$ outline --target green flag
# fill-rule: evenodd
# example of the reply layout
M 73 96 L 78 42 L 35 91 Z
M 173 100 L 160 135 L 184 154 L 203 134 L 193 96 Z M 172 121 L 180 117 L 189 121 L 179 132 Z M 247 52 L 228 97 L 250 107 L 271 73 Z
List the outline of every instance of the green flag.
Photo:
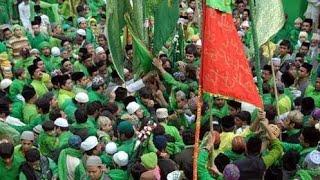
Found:
M 124 51 L 122 47 L 121 39 L 121 35 L 123 30 L 124 23 L 125 24 L 123 15 L 125 10 L 124 5 L 126 3 L 121 3 L 120 1 L 116 0 L 108 0 L 107 3 L 107 10 L 106 17 L 108 17 L 106 25 L 107 33 L 108 45 L 112 59 L 112 62 L 116 71 L 121 79 L 124 80 Z
M 154 31 L 154 38 L 153 42 L 154 42 L 153 50 L 154 54 L 158 54 L 162 47 L 168 39 L 173 33 L 175 28 L 176 27 L 179 16 L 179 0 L 162 0 L 155 8 L 155 12 L 154 16 L 155 20 Z
M 259 46 L 263 45 L 265 43 L 274 35 L 281 29 L 285 22 L 285 18 L 283 8 L 282 1 L 280 0 L 255 0 L 255 10 L 254 15 L 255 27 L 257 34 L 257 41 Z
M 133 52 L 135 57 L 133 63 L 133 68 L 135 75 L 139 76 L 150 71 L 152 66 L 152 55 L 144 44 L 142 40 L 139 38 L 137 34 L 138 34 L 137 30 L 134 30 L 134 26 L 129 16 L 130 15 L 125 15 L 125 19 L 127 24 L 128 30 L 132 37 L 133 41 Z

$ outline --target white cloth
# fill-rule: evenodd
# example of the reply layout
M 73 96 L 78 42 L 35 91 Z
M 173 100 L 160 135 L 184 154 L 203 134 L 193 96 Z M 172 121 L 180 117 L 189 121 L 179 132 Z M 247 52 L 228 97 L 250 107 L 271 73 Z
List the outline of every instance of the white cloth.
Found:
M 9 125 L 18 126 L 26 126 L 26 124 L 22 122 L 18 119 L 9 115 L 5 120 L 5 122 L 9 124 Z
M 132 78 L 132 80 L 126 82 L 126 89 L 127 89 L 129 93 L 133 93 L 139 90 L 144 87 L 145 87 L 145 84 L 144 84 L 142 79 L 140 79 L 136 81 L 135 82 Z
M 306 9 L 305 15 L 304 13 L 305 18 L 311 18 L 313 21 L 313 29 L 316 30 L 318 26 L 319 17 L 320 9 L 320 4 L 319 0 L 307 0 L 308 2 L 307 11 Z
M 42 15 L 40 16 L 41 18 L 40 31 L 46 34 L 48 34 L 48 28 L 50 25 L 49 17 L 46 15 Z
M 30 16 L 31 18 L 30 4 L 25 4 L 25 3 L 23 0 L 18 6 L 19 13 L 21 22 L 22 22 L 23 27 L 27 30 L 31 32 L 32 31 L 31 27 Z
M 77 158 L 69 155 L 68 154 L 66 158 L 67 170 L 67 178 L 68 180 L 72 180 L 75 179 L 75 171 L 76 167 L 80 164 L 80 160 Z

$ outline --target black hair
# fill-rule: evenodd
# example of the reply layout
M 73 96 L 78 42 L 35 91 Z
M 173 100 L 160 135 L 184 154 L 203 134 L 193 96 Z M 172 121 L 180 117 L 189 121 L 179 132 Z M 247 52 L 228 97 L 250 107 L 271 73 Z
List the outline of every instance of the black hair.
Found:
M 152 93 L 150 89 L 146 87 L 144 87 L 140 89 L 139 92 L 140 97 L 146 99 L 152 99 Z
M 127 96 L 123 101 L 123 102 L 125 106 L 125 107 L 131 102 L 135 102 L 136 100 L 134 96 Z
M 125 46 L 125 50 L 126 52 L 133 49 L 133 46 L 129 44 Z
M 271 65 L 264 65 L 263 68 L 263 70 L 268 71 L 271 75 L 272 73 L 272 69 Z
M 242 111 L 240 112 L 236 115 L 234 115 L 240 119 L 240 120 L 245 121 L 249 126 L 251 122 L 251 116 L 250 112 L 246 111 Z
M 51 83 L 56 86 L 59 86 L 59 80 L 60 76 L 58 75 L 54 76 L 51 78 Z
M 287 71 L 285 72 L 281 75 L 281 81 L 284 83 L 285 87 L 289 87 L 294 84 L 295 78 L 290 72 Z
M 74 114 L 76 122 L 80 124 L 83 123 L 87 122 L 88 116 L 85 109 L 83 108 L 78 108 L 75 112 Z
M 314 127 L 306 127 L 302 130 L 302 134 L 304 138 L 304 142 L 309 144 L 309 147 L 316 147 L 320 139 L 320 134 L 319 130 L 318 130 Z
M 47 99 L 42 97 L 42 98 L 37 99 L 37 101 L 35 103 L 38 109 L 41 109 L 42 113 L 45 114 L 49 113 L 50 109 L 50 101 Z
M 194 131 L 190 129 L 187 129 L 183 131 L 182 134 L 183 141 L 185 145 L 193 145 L 195 142 L 195 135 Z
M 9 103 L 5 98 L 1 98 L 0 101 L 0 114 L 3 113 L 6 115 L 4 116 L 8 116 L 10 113 Z
M 214 159 L 214 163 L 219 171 L 222 172 L 223 172 L 224 169 L 226 165 L 228 165 L 230 163 L 230 159 L 225 155 L 223 153 L 219 153 L 217 157 Z
M 90 76 L 94 75 L 93 74 L 93 73 L 98 72 L 99 68 L 98 67 L 94 65 L 95 66 L 88 67 L 87 69 Z
M 127 89 L 122 87 L 118 87 L 115 91 L 116 98 L 115 99 L 116 101 L 120 101 L 120 102 L 124 100 L 127 96 Z
M 187 54 L 193 54 L 195 57 L 197 54 L 197 49 L 196 45 L 192 44 L 188 44 L 185 48 L 186 55 Z
M 66 82 L 70 79 L 70 76 L 68 75 L 60 75 L 59 78 L 59 85 L 60 87 L 65 86 Z
M 40 160 L 40 153 L 38 149 L 35 148 L 31 148 L 33 149 L 28 150 L 25 155 L 25 156 L 27 162 L 31 162 L 32 163 L 37 161 Z
M 301 47 L 304 46 L 308 48 L 309 50 L 310 46 L 310 43 L 308 42 L 303 42 L 301 45 Z
M 289 171 L 293 171 L 297 169 L 297 164 L 299 163 L 300 155 L 298 152 L 293 151 L 289 151 L 284 154 L 282 159 L 283 169 Z
M 54 123 L 54 122 L 50 120 L 46 120 L 48 121 L 45 121 L 42 125 L 43 130 L 46 131 L 50 131 L 54 130 L 54 126 L 55 128 Z
M 36 70 L 37 69 L 39 68 L 35 65 L 33 64 L 29 66 L 28 67 L 28 71 L 30 75 L 31 79 L 33 79 L 34 74 Z
M 260 154 L 262 144 L 262 140 L 258 137 L 256 136 L 252 136 L 254 137 L 250 137 L 247 142 L 246 144 L 247 154 L 250 155 L 256 155 Z
M 52 109 L 49 113 L 49 120 L 54 121 L 58 118 L 62 117 L 61 110 L 59 108 L 56 108 Z
M 102 108 L 102 105 L 100 101 L 95 101 L 88 103 L 86 107 L 86 111 L 88 115 L 92 115 L 96 112 L 101 110 L 100 109 Z
M 28 101 L 33 98 L 36 94 L 36 93 L 35 89 L 31 86 L 29 86 L 25 85 L 23 88 L 21 95 L 23 96 L 26 102 L 30 102 Z
M 84 11 L 84 9 L 83 5 L 78 5 L 76 8 L 76 10 L 78 14 Z
M 153 130 L 153 132 L 154 136 L 159 135 L 164 135 L 165 134 L 165 130 L 163 126 L 161 124 L 157 124 L 157 125 Z
M 227 100 L 227 104 L 233 108 L 237 110 L 240 110 L 241 108 L 241 103 L 233 100 L 229 100 L 228 102 Z
M 301 111 L 303 115 L 310 115 L 311 113 L 315 108 L 315 103 L 313 98 L 311 97 L 304 97 L 301 101 Z
M 34 10 L 36 13 L 40 13 L 41 8 L 40 5 L 36 4 L 35 6 L 34 4 Z
M 286 46 L 289 50 L 291 46 L 291 45 L 290 41 L 285 39 L 281 41 L 280 46 Z
M 302 22 L 305 23 L 309 23 L 312 28 L 313 23 L 313 19 L 309 18 L 307 18 Z
M 116 103 L 109 102 L 105 107 L 105 111 L 106 110 L 113 114 L 117 112 L 119 108 Z
M 225 116 L 222 118 L 220 124 L 221 122 L 221 126 L 223 130 L 223 131 L 228 132 L 234 131 L 233 130 L 235 125 L 234 116 L 233 116 L 227 115 L 229 116 Z
M 12 143 L 8 143 L 7 142 L 3 143 L 0 143 L 0 157 L 3 159 L 7 159 L 12 157 L 14 151 L 14 147 Z

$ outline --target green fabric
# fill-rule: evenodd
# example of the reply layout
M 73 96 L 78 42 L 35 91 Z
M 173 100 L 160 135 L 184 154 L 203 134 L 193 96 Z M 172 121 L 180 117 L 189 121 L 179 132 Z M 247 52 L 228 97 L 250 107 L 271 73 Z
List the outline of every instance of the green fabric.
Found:
M 134 29 L 135 29 L 129 17 L 127 16 L 126 15 L 126 19 L 129 31 L 132 36 L 133 40 L 133 65 L 134 73 L 136 76 L 140 76 L 144 73 L 146 73 L 150 71 L 152 66 L 152 56 L 145 45 L 139 37 L 138 34 L 140 33 L 136 30 L 135 32 Z
M 100 157 L 102 161 L 103 165 L 104 164 L 111 169 L 115 168 L 114 167 L 113 159 L 112 155 L 108 155 L 107 153 L 103 153 Z
M 11 111 L 11 116 L 17 118 L 21 120 L 23 120 L 23 112 L 24 102 L 20 100 L 17 99 L 13 101 L 12 106 L 13 107 Z
M 120 169 L 113 169 L 108 172 L 108 176 L 113 180 L 127 180 L 129 179 L 129 175 L 128 172 Z
M 10 86 L 9 91 L 9 96 L 12 101 L 16 98 L 16 95 L 21 93 L 23 88 L 23 86 L 27 83 L 23 80 L 17 79 L 15 79 Z
M 153 43 L 154 41 L 153 48 L 153 54 L 158 54 L 160 50 L 161 51 L 162 47 L 173 33 L 175 28 L 176 28 L 178 19 L 179 17 L 179 0 L 165 0 L 158 2 L 157 6 L 155 6 L 154 19 L 154 38 Z
M 83 72 L 85 75 L 86 76 L 88 77 L 89 75 L 89 73 L 87 69 L 81 62 L 77 61 L 73 64 L 74 70 L 74 72 Z
M 265 43 L 282 28 L 285 22 L 285 18 L 283 8 L 281 1 L 282 0 L 273 0 L 269 1 L 261 0 L 256 0 L 255 3 L 255 9 L 256 7 L 254 19 L 255 23 L 255 27 L 257 35 L 257 41 L 259 46 L 263 45 Z
M 59 146 L 59 139 L 57 137 L 53 136 L 50 135 L 45 132 L 41 132 L 39 136 L 39 147 L 41 154 L 45 156 L 52 157 L 53 154 L 52 154 Z
M 108 4 L 106 12 L 107 21 L 106 25 L 107 33 L 108 45 L 112 59 L 112 61 L 114 68 L 117 72 L 119 76 L 123 81 L 124 79 L 124 71 L 123 73 L 124 65 L 123 67 L 124 61 L 124 56 L 120 36 L 121 38 L 122 27 L 124 26 L 123 15 L 123 11 L 121 12 L 124 3 L 120 1 L 116 0 L 107 0 L 107 4 Z
M 103 95 L 93 90 L 88 90 L 89 103 L 90 102 L 98 101 L 101 102 L 102 104 L 106 104 L 106 96 Z
M 14 142 L 14 144 L 19 144 L 20 142 L 20 133 L 16 130 L 10 126 L 6 123 L 2 121 L 0 121 L 0 137 L 2 137 L 11 138 Z
M 288 19 L 287 20 L 289 24 L 293 26 L 294 24 L 295 19 L 299 17 L 303 18 L 304 17 L 303 15 L 307 7 L 308 2 L 304 0 L 282 0 L 283 6 L 284 8 L 284 12 L 288 15 Z
M 172 86 L 174 86 L 178 89 L 183 90 L 181 91 L 187 92 L 189 90 L 189 86 L 186 84 L 175 80 L 173 76 L 170 74 L 168 73 L 166 73 L 162 75 L 163 78 L 166 83 Z
M 9 24 L 13 16 L 13 1 L 11 0 L 7 1 L 9 0 L 1 0 L 0 3 L 0 12 L 1 10 L 0 17 L 0 24 Z
M 206 5 L 212 8 L 217 9 L 220 11 L 231 14 L 232 12 L 232 0 L 207 0 L 206 3 Z
M 41 81 L 37 80 L 33 80 L 31 83 L 31 84 L 35 90 L 38 97 L 38 98 L 41 97 L 48 92 L 49 92 L 45 84 Z
M 95 17 L 97 17 L 98 14 L 101 9 L 105 6 L 105 2 L 101 0 L 92 0 L 88 1 L 88 2 L 90 9 L 91 13 L 92 11 L 92 16 Z
M 231 150 L 228 150 L 223 153 L 233 162 L 239 160 L 241 160 L 245 158 L 244 154 L 240 154 L 236 153 L 235 152 Z
M 2 179 L 5 180 L 14 180 L 18 179 L 19 175 L 19 173 L 20 169 L 19 169 L 22 164 L 24 160 L 22 159 L 16 158 L 18 157 L 13 157 L 13 161 L 11 166 L 9 167 L 6 166 L 2 158 L 0 158 L 0 174 L 2 175 Z
M 80 124 L 76 122 L 71 125 L 70 131 L 73 132 L 77 130 L 83 129 L 87 129 L 88 131 L 88 135 L 91 136 L 96 136 L 97 132 L 97 130 L 95 129 L 93 124 L 89 121 L 86 122 L 81 124 Z
M 62 150 L 59 156 L 58 163 L 58 171 L 59 179 L 62 180 L 67 180 L 67 175 L 68 171 L 67 164 L 67 155 L 78 158 L 80 160 L 80 164 L 76 167 L 75 172 L 75 179 L 80 179 L 84 174 L 85 176 L 85 170 L 84 165 L 81 160 L 82 158 L 82 154 L 80 150 L 78 150 L 71 148 L 67 148 L 63 150 Z
M 29 33 L 28 32 L 27 36 L 29 40 L 30 44 L 32 48 L 36 48 L 36 49 L 40 50 L 40 44 L 45 41 L 49 42 L 47 41 L 49 41 L 49 36 L 45 34 L 41 33 L 34 36 Z
M 283 152 L 283 148 L 282 148 L 280 140 L 276 139 L 277 140 L 272 140 L 271 143 L 271 150 L 266 154 L 262 156 L 263 161 L 267 169 L 268 168 L 276 161 L 276 160 L 280 158 Z
M 145 154 L 141 156 L 141 163 L 146 169 L 150 170 L 156 168 L 158 161 L 158 159 L 156 153 L 152 152 Z
M 279 108 L 279 114 L 283 114 L 287 112 L 291 111 L 291 109 L 292 103 L 290 99 L 287 95 L 283 94 L 279 96 L 279 100 L 278 100 L 277 104 Z
M 53 71 L 54 69 L 53 60 L 53 56 L 49 55 L 51 56 L 47 56 L 41 55 L 40 57 L 41 59 L 44 63 L 46 72 L 49 73 Z
M 198 174 L 198 178 L 201 180 L 212 180 L 214 179 L 208 170 L 207 164 L 209 159 L 209 154 L 207 150 L 203 149 L 201 149 L 199 153 L 198 162 L 197 161 L 198 165 L 198 170 L 197 168 Z
M 65 106 L 63 110 L 66 114 L 67 115 L 68 123 L 71 124 L 75 122 L 74 112 L 78 109 L 77 108 L 76 104 L 74 104 L 72 100 L 66 100 L 66 102 L 64 104 Z
M 68 141 L 69 139 L 73 134 L 69 131 L 64 131 L 66 132 L 62 132 L 58 137 L 59 141 L 59 148 L 63 148 L 67 146 L 68 145 Z
M 26 103 L 23 108 L 23 119 L 22 119 L 25 124 L 29 124 L 33 119 L 39 116 L 36 105 L 34 104 L 32 104 Z
M 264 106 L 265 105 L 272 105 L 274 100 L 274 99 L 271 95 L 270 93 L 266 93 L 268 94 L 263 94 L 262 96 Z
M 24 160 L 25 162 L 25 157 L 23 151 L 22 153 L 21 144 L 20 144 L 14 147 L 14 157 L 20 159 Z
M 61 109 L 63 109 L 64 106 L 63 105 L 69 98 L 70 100 L 75 97 L 75 95 L 72 91 L 68 91 L 63 89 L 60 89 L 58 95 L 58 104 Z
M 119 143 L 118 148 L 117 150 L 119 151 L 123 151 L 127 153 L 129 157 L 129 159 L 131 158 L 134 153 L 134 148 L 136 141 L 134 138 L 131 138 L 127 140 Z
M 172 155 L 176 154 L 180 152 L 184 149 L 185 146 L 182 139 L 181 135 L 179 133 L 178 129 L 176 127 L 167 125 L 165 123 L 161 123 L 161 124 L 164 128 L 165 129 L 165 133 L 170 135 L 175 138 L 175 142 L 168 142 L 167 147 L 166 149 L 169 154 Z
M 314 99 L 315 105 L 318 108 L 320 108 L 320 91 L 316 91 L 314 87 L 315 86 L 309 85 L 306 90 L 305 93 L 305 97 L 312 97 Z

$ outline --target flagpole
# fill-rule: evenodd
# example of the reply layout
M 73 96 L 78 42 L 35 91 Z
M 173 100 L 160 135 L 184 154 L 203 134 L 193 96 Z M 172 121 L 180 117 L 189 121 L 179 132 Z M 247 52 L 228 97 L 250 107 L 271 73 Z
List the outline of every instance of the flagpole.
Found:
M 260 58 L 259 47 L 257 39 L 257 33 L 255 27 L 255 23 L 254 18 L 256 13 L 255 10 L 255 0 L 250 0 L 249 4 L 250 6 L 250 10 L 251 28 L 253 37 L 254 51 L 255 69 L 257 80 L 259 92 L 262 97 L 263 92 L 262 87 L 262 82 L 260 62 Z
M 201 62 L 200 69 L 200 73 L 199 84 L 198 93 L 197 112 L 196 124 L 195 133 L 195 139 L 193 157 L 193 180 L 197 180 L 198 178 L 197 173 L 199 149 L 199 145 L 200 129 L 200 125 L 202 110 L 202 86 L 201 77 L 203 76 L 202 73 L 202 64 Z M 205 6 L 205 0 L 202 0 L 202 13 L 203 15 L 201 21 L 201 28 L 202 26 L 201 34 L 201 38 L 203 42 L 203 48 L 204 46 L 204 28 L 205 28 L 204 23 L 206 17 L 205 16 L 206 7 Z M 202 54 L 201 57 L 202 59 L 204 51 L 202 49 L 201 54 Z

